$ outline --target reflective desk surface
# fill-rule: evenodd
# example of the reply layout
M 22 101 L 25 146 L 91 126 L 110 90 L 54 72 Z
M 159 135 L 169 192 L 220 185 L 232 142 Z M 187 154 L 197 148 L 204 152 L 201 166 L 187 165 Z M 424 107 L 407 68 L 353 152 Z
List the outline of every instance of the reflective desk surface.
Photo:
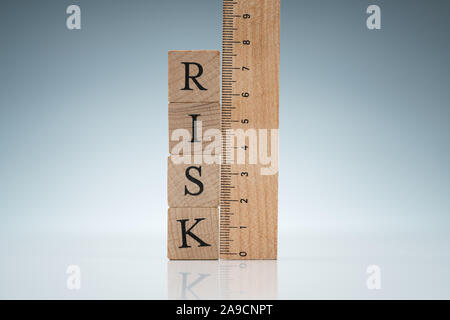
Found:
M 325 236 L 311 232 L 310 234 L 280 235 L 278 261 L 168 261 L 165 255 L 165 238 L 163 234 L 153 235 L 142 233 L 129 234 L 86 235 L 82 237 L 69 234 L 3 234 L 1 244 L 0 298 L 17 299 L 450 299 L 450 259 L 445 235 L 432 233 L 418 237 L 416 233 L 402 234 L 357 234 L 329 233 Z M 67 273 L 69 265 L 79 267 L 79 289 L 70 286 L 72 273 Z

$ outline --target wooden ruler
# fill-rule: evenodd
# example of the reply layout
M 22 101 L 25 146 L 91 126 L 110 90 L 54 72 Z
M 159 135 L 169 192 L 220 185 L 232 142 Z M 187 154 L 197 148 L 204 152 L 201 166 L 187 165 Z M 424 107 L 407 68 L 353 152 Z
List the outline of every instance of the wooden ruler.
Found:
M 280 0 L 223 0 L 222 101 L 221 122 L 223 135 L 227 134 L 228 130 L 244 129 L 279 129 L 279 73 L 280 31 Z M 220 258 L 225 259 L 277 259 L 278 182 L 278 173 L 273 175 L 261 175 L 261 164 L 232 164 L 229 160 L 239 147 L 244 149 L 248 155 L 251 151 L 248 145 L 230 145 L 229 138 L 223 141 L 222 150 L 220 208 Z

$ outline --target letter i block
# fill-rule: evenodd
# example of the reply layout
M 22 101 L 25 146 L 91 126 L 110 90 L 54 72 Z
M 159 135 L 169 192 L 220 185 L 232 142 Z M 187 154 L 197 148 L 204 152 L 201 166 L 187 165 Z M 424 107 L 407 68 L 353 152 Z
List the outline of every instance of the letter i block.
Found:
M 218 102 L 199 102 L 195 103 L 169 103 L 169 150 L 170 154 L 197 154 L 206 153 L 219 156 L 221 150 L 220 109 Z
M 189 208 L 207 208 L 218 207 L 219 203 L 219 164 L 196 164 L 192 161 L 188 164 L 175 164 L 169 156 L 168 161 L 168 203 L 170 208 L 178 208 L 182 207 Z M 192 159 L 195 157 L 188 157 Z
M 172 260 L 187 260 L 200 259 L 204 260 L 211 259 L 218 259 L 218 238 L 219 234 L 218 217 L 218 208 L 168 208 L 168 258 Z
M 168 56 L 168 61 L 169 69 L 168 73 L 169 95 L 169 102 L 218 102 L 220 95 L 220 55 L 219 51 L 211 50 L 199 50 L 197 51 L 169 51 Z

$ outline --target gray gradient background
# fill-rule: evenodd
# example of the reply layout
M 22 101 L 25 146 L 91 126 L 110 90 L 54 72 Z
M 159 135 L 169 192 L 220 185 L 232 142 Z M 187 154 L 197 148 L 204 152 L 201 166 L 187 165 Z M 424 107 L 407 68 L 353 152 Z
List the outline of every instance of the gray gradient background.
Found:
M 1 3 L 0 17 L 0 298 L 181 298 L 176 278 L 182 272 L 208 272 L 214 280 L 189 298 L 450 298 L 449 254 L 450 198 L 449 144 L 450 96 L 450 5 L 449 1 L 282 0 L 281 45 L 279 239 L 279 260 L 275 262 L 210 262 L 206 263 L 168 262 L 165 255 L 166 227 L 167 87 L 167 51 L 173 49 L 220 49 L 221 1 L 206 0 L 128 1 L 7 1 Z M 82 30 L 72 32 L 65 27 L 66 9 L 71 3 L 82 6 Z M 366 7 L 374 3 L 382 8 L 382 30 L 370 31 L 366 28 Z M 370 264 L 381 265 L 382 290 L 366 290 L 366 267 Z M 66 267 L 71 264 L 81 265 L 82 290 L 66 290 Z M 243 266 L 270 284 L 263 288 L 238 270 Z

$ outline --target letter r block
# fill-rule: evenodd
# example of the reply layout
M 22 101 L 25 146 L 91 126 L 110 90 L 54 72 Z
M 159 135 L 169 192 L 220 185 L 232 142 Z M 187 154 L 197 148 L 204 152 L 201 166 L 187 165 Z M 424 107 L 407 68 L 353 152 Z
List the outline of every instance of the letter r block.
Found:
M 168 72 L 169 102 L 219 102 L 220 92 L 220 55 L 219 51 L 211 50 L 199 50 L 195 51 L 169 51 L 168 56 L 168 64 L 169 70 Z
M 168 161 L 168 179 L 167 183 L 168 191 L 168 203 L 170 208 L 207 208 L 218 207 L 219 203 L 219 164 L 194 164 L 194 157 L 189 156 L 190 164 L 175 164 L 169 156 Z
M 168 208 L 168 240 L 167 242 L 168 258 L 172 260 L 190 260 L 199 259 L 203 260 L 212 259 L 218 259 L 218 238 L 219 234 L 218 215 L 218 208 Z

